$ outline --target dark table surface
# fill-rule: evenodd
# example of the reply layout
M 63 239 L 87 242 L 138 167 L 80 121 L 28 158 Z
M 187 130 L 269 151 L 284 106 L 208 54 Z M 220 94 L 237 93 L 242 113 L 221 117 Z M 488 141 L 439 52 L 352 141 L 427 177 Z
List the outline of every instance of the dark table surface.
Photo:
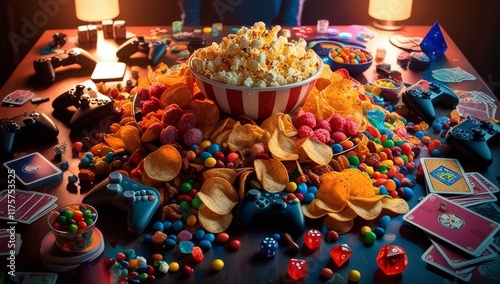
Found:
M 345 278 L 346 284 L 348 271 L 355 269 L 361 272 L 361 283 L 454 283 L 459 282 L 452 276 L 427 265 L 421 260 L 421 256 L 430 244 L 428 238 L 419 230 L 403 222 L 401 216 L 395 216 L 386 231 L 385 236 L 370 246 L 364 244 L 360 235 L 360 227 L 367 225 L 373 228 L 378 220 L 368 221 L 357 218 L 353 229 L 333 243 L 323 242 L 320 248 L 313 251 L 302 249 L 296 254 L 291 254 L 286 245 L 281 245 L 276 257 L 267 259 L 260 254 L 259 245 L 263 238 L 275 232 L 268 229 L 246 228 L 233 225 L 228 230 L 230 237 L 241 241 L 241 250 L 231 252 L 225 245 L 214 243 L 213 248 L 205 253 L 203 262 L 193 266 L 195 274 L 188 276 L 181 272 L 157 275 L 157 282 L 180 283 L 294 283 L 287 276 L 287 262 L 292 257 L 306 259 L 308 266 L 308 275 L 298 283 L 327 283 L 319 276 L 322 267 L 328 267 Z M 476 76 L 476 80 L 445 84 L 453 90 L 481 91 L 494 98 L 492 92 L 443 29 L 448 48 L 444 56 L 433 62 L 428 70 L 417 72 L 402 68 L 397 63 L 396 59 L 401 50 L 390 43 L 389 38 L 395 34 L 416 37 L 424 37 L 430 26 L 408 26 L 396 32 L 383 31 L 361 26 L 335 26 L 340 32 L 349 32 L 354 36 L 346 42 L 364 45 L 373 52 L 378 48 L 384 48 L 387 52 L 384 60 L 375 63 L 364 73 L 353 77 L 363 84 L 376 79 L 375 64 L 388 62 L 393 70 L 400 71 L 405 82 L 412 85 L 422 78 L 433 81 L 431 70 L 452 67 L 458 67 Z M 51 84 L 41 84 L 34 77 L 33 60 L 41 56 L 40 52 L 46 49 L 55 32 L 65 32 L 69 37 L 64 49 L 79 46 L 90 52 L 99 61 L 116 61 L 115 50 L 122 41 L 104 39 L 100 30 L 98 42 L 78 45 L 76 29 L 70 30 L 50 30 L 45 32 L 18 66 L 0 92 L 2 98 L 16 89 L 27 89 L 42 97 L 49 97 L 51 101 L 77 84 L 90 79 L 90 73 L 75 65 L 57 69 L 55 82 Z M 167 262 L 189 263 L 189 259 L 179 257 L 175 250 L 152 249 L 151 245 L 142 243 L 144 235 L 134 236 L 128 233 L 126 227 L 126 213 L 109 206 L 99 207 L 99 220 L 96 227 L 104 234 L 105 248 L 103 255 L 90 263 L 85 263 L 76 270 L 59 273 L 59 283 L 107 283 L 109 276 L 103 265 L 105 258 L 114 257 L 117 253 L 129 248 L 136 250 L 137 254 L 149 258 L 153 252 L 161 253 Z M 14 157 L 20 157 L 32 152 L 39 152 L 51 161 L 55 155 L 53 147 L 56 143 L 66 142 L 69 146 L 94 130 L 99 130 L 99 126 L 91 126 L 83 131 L 73 131 L 53 116 L 51 102 L 37 104 L 27 103 L 19 107 L 0 106 L 0 118 L 8 118 L 21 114 L 25 111 L 35 111 L 47 114 L 61 130 L 57 141 L 47 142 L 35 138 L 27 143 L 16 143 Z M 43 267 L 40 257 L 40 242 L 50 231 L 46 218 L 42 218 L 29 225 L 17 223 L 15 230 L 22 236 L 22 245 L 15 261 L 15 271 L 50 271 Z M 72 156 L 71 151 L 66 151 L 60 159 L 69 161 L 69 170 L 64 172 L 62 183 L 56 187 L 41 191 L 57 196 L 59 205 L 81 202 L 88 189 L 81 187 L 77 184 L 69 184 L 67 178 L 78 173 L 79 160 Z M 391 243 L 404 247 L 410 263 L 403 273 L 393 276 L 385 276 L 376 265 L 375 258 L 380 248 Z M 486 168 L 469 161 L 462 161 L 465 172 L 479 172 L 498 185 L 500 160 L 494 159 L 493 164 Z M 348 244 L 353 252 L 349 261 L 340 267 L 335 266 L 328 252 L 338 244 Z M 137 65 L 141 76 L 146 75 L 148 62 L 144 55 L 138 54 L 125 61 L 128 67 Z M 315 27 L 292 28 L 293 37 L 298 33 L 310 40 L 323 36 L 315 34 Z M 410 208 L 414 207 L 420 197 L 425 196 L 425 189 L 419 183 L 413 188 L 415 196 L 408 201 Z M 127 27 L 128 34 L 149 35 L 157 27 Z M 214 272 L 211 268 L 211 261 L 218 258 L 226 263 L 222 271 Z M 474 276 L 471 283 L 498 283 L 496 279 Z M 306 220 L 307 228 L 321 228 L 321 222 L 317 220 Z M 8 273 L 6 256 L 0 256 L 0 271 Z M 208 42 L 221 40 L 221 35 L 201 34 Z M 373 37 L 367 41 L 356 40 L 356 35 L 369 33 Z M 438 116 L 448 116 L 450 109 L 437 108 Z M 167 64 L 172 65 L 177 57 L 169 55 L 164 59 Z M 7 172 L 2 168 L 2 184 L 6 188 Z M 498 145 L 492 145 L 493 156 L 497 157 L 500 152 Z M 303 248 L 303 234 L 294 239 Z M 429 136 L 435 139 L 443 138 L 427 130 Z M 126 69 L 125 80 L 131 77 L 130 67 Z M 223 34 L 229 32 L 229 27 L 224 27 Z M 0 227 L 8 226 L 2 219 Z M 151 234 L 152 230 L 148 228 L 145 233 Z M 338 35 L 331 38 L 339 40 Z

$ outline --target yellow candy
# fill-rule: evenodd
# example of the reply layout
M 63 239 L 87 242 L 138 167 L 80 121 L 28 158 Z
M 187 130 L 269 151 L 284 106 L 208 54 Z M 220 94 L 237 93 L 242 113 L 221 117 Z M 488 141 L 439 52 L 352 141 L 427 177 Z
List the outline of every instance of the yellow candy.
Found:
M 362 236 L 366 234 L 367 233 L 372 231 L 370 227 L 368 226 L 362 226 L 361 230 L 361 234 Z
M 207 168 L 211 168 L 215 166 L 217 161 L 216 160 L 216 159 L 212 157 L 209 157 L 205 159 L 204 164 Z
M 213 269 L 218 271 L 222 269 L 224 266 L 224 262 L 220 259 L 215 259 L 212 263 L 212 267 Z
M 351 270 L 348 274 L 348 280 L 352 282 L 359 282 L 359 281 L 361 277 L 361 273 L 357 270 Z
M 286 191 L 291 192 L 295 192 L 297 188 L 297 184 L 294 182 L 289 182 L 286 187 Z
M 169 265 L 169 271 L 173 272 L 177 272 L 179 269 L 179 263 L 178 263 L 174 261 L 175 262 L 171 262 Z

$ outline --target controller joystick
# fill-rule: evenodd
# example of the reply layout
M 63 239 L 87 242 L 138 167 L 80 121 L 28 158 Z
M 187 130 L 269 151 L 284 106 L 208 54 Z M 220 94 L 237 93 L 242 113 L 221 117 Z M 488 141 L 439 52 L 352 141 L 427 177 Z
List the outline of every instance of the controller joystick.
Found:
M 287 227 L 283 228 L 293 233 L 302 233 L 305 228 L 305 223 L 300 202 L 288 199 L 288 193 L 284 192 L 278 193 L 271 193 L 264 190 L 254 189 L 250 189 L 245 195 L 240 204 L 237 220 L 239 224 L 244 225 L 254 224 L 259 225 L 258 221 L 262 221 L 267 224 L 265 225 L 276 226 L 283 224 Z
M 454 108 L 458 104 L 459 100 L 458 96 L 450 89 L 448 87 L 424 80 L 420 80 L 420 81 L 406 89 L 402 95 L 402 100 L 404 104 L 426 122 L 430 124 L 435 120 L 436 116 L 434 105 L 438 104 L 450 108 Z
M 487 167 L 491 165 L 493 160 L 492 154 L 487 143 L 495 139 L 500 131 L 500 126 L 491 122 L 486 120 L 482 120 L 472 117 L 468 117 L 468 118 L 449 130 L 446 136 L 446 143 L 469 159 L 475 161 L 479 162 L 479 164 Z
M 35 71 L 35 75 L 42 81 L 48 83 L 54 82 L 55 78 L 55 68 L 76 64 L 80 65 L 84 69 L 92 70 L 96 67 L 96 62 L 92 56 L 88 52 L 83 49 L 76 47 L 69 50 L 65 50 L 63 53 L 57 54 L 51 57 L 41 57 L 34 60 L 33 65 Z
M 62 94 L 53 101 L 52 105 L 55 111 L 66 110 L 72 106 L 77 109 L 73 114 L 70 120 L 69 125 L 71 129 L 80 129 L 90 124 L 95 123 L 104 118 L 110 116 L 113 112 L 114 107 L 113 104 L 113 100 L 109 97 L 94 90 L 96 85 L 90 80 L 77 85 L 73 88 Z
M 154 40 L 147 40 L 142 36 L 135 36 L 137 37 L 130 38 L 119 47 L 115 55 L 120 59 L 127 58 L 136 53 L 139 52 L 146 54 L 148 58 L 152 65 L 157 65 L 165 55 L 167 47 L 166 41 Z
M 136 235 L 141 234 L 147 227 L 156 211 L 160 208 L 160 194 L 156 188 L 143 185 L 117 172 L 113 172 L 109 174 L 108 178 L 104 180 L 91 189 L 83 199 L 83 202 L 92 205 L 99 206 L 109 204 L 117 208 L 128 212 L 127 225 L 129 232 Z
M 42 113 L 32 112 L 31 113 L 25 112 L 24 114 L 8 119 L 0 119 L 0 139 L 1 145 L 0 152 L 2 153 L 2 157 L 10 158 L 12 156 L 16 139 L 20 139 L 27 140 L 37 138 L 35 139 L 51 140 L 56 138 L 59 133 L 59 131 L 57 127 L 49 117 Z

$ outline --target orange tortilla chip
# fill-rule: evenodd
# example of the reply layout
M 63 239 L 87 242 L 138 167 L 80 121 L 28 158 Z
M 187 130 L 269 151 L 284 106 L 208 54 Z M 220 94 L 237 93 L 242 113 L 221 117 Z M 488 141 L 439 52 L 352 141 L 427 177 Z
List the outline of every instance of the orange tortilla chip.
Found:
M 182 109 L 188 108 L 191 102 L 193 93 L 187 86 L 185 83 L 177 83 L 167 88 L 163 93 L 160 98 L 160 107 L 163 109 L 167 107 L 168 105 L 175 104 L 179 105 Z
M 330 208 L 329 212 L 338 212 L 343 210 L 347 203 L 349 196 L 350 185 L 345 179 L 339 178 L 329 178 L 324 183 L 323 181 L 318 189 L 315 199 L 318 199 L 325 203 L 328 208 Z

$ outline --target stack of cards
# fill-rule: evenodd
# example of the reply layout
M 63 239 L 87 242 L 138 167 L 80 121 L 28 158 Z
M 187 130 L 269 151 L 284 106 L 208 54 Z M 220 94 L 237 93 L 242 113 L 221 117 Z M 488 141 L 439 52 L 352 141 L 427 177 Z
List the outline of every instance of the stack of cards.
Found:
M 486 261 L 498 258 L 497 247 L 493 244 L 499 233 L 500 228 L 500 224 L 446 198 L 434 193 L 430 193 L 413 208 L 408 213 L 403 216 L 403 220 L 421 229 L 427 233 L 433 244 L 429 248 L 422 256 L 422 260 L 464 281 L 469 281 L 472 277 L 477 265 Z
M 41 187 L 45 187 L 50 188 L 61 183 L 62 181 L 63 174 L 62 170 L 57 167 L 39 153 L 35 152 L 19 158 L 4 163 L 5 167 L 10 170 L 14 170 L 17 179 L 25 190 L 30 190 Z
M 4 190 L 0 192 L 0 219 L 29 224 L 35 221 L 57 207 L 56 200 L 57 202 L 57 197 L 49 194 L 44 193 L 20 190 L 15 190 L 10 196 L 8 190 Z M 9 200 L 15 200 L 15 211 L 13 215 L 9 210 Z
M 34 93 L 30 91 L 26 90 L 17 90 L 7 95 L 2 101 L 4 104 L 11 105 L 22 105 L 33 97 Z
M 459 98 L 459 102 L 456 108 L 460 115 L 464 117 L 471 116 L 475 117 L 482 120 L 487 120 L 491 118 L 495 118 L 496 116 L 497 107 L 493 98 L 482 92 L 478 91 L 469 91 L 456 90 L 454 91 Z

